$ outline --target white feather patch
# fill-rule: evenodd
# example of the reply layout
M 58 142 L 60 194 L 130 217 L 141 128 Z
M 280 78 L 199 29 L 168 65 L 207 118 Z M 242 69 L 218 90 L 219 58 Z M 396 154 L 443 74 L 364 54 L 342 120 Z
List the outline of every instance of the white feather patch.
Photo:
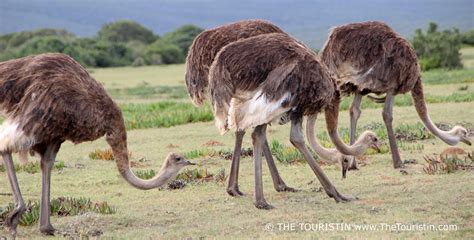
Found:
M 282 98 L 276 101 L 269 102 L 265 95 L 261 90 L 255 92 L 251 98 L 246 99 L 241 96 L 232 99 L 229 110 L 228 125 L 230 129 L 243 130 L 250 127 L 254 127 L 274 121 L 278 121 L 283 114 L 284 114 L 291 109 L 288 107 L 282 107 L 282 103 L 289 100 L 291 96 L 289 92 L 285 93 Z M 246 93 L 247 96 L 250 93 Z
M 23 130 L 19 129 L 19 123 L 8 119 L 3 122 L 3 123 L 0 127 L 0 152 L 5 151 L 11 151 L 15 152 L 21 150 L 29 149 L 35 143 L 35 139 L 30 136 L 26 136 Z

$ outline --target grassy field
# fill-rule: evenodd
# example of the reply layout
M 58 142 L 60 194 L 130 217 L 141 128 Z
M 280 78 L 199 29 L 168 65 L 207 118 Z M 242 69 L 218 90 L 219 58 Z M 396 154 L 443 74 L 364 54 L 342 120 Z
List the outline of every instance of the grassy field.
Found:
M 308 165 L 304 163 L 289 164 L 277 163 L 281 175 L 288 185 L 301 190 L 295 193 L 279 193 L 274 190 L 268 169 L 264 166 L 264 183 L 266 200 L 276 208 L 270 211 L 258 210 L 253 206 L 253 166 L 251 157 L 244 157 L 241 162 L 240 189 L 247 194 L 236 199 L 225 193 L 226 180 L 188 183 L 183 189 L 173 190 L 168 189 L 141 191 L 131 187 L 119 176 L 114 161 L 92 160 L 89 155 L 98 149 L 108 149 L 104 139 L 78 145 L 66 142 L 56 158 L 66 166 L 53 170 L 51 199 L 62 197 L 87 198 L 94 202 L 107 202 L 116 212 L 112 214 L 90 212 L 74 216 L 52 216 L 52 223 L 59 231 L 54 238 L 40 235 L 37 225 L 19 227 L 19 239 L 47 239 L 67 237 L 91 237 L 98 236 L 108 239 L 161 239 L 242 238 L 246 237 L 287 239 L 292 238 L 378 239 L 383 238 L 429 238 L 466 239 L 474 237 L 474 194 L 472 170 L 459 170 L 454 173 L 429 175 L 422 169 L 428 164 L 423 160 L 423 156 L 437 156 L 449 146 L 437 139 L 429 136 L 400 144 L 402 160 L 415 159 L 417 163 L 407 164 L 403 171 L 393 169 L 389 152 L 373 153 L 360 160 L 361 171 L 350 172 L 344 181 L 337 166 L 324 164 L 323 169 L 341 193 L 355 195 L 360 199 L 349 203 L 337 203 L 326 195 Z M 211 174 L 217 174 L 225 168 L 227 175 L 231 162 L 218 155 L 195 153 L 200 150 L 228 151 L 233 146 L 233 133 L 220 136 L 209 116 L 209 107 L 200 110 L 193 107 L 187 97 L 184 86 L 184 65 L 173 66 L 107 69 L 92 69 L 93 74 L 122 106 L 127 121 L 129 146 L 132 159 L 136 164 L 133 171 L 158 170 L 166 154 L 171 151 L 198 157 L 192 160 L 199 164 L 189 169 L 207 170 Z M 474 131 L 474 69 L 424 72 L 425 92 L 431 102 L 428 106 L 433 121 L 452 125 L 460 123 Z M 300 224 L 344 223 L 361 224 L 456 224 L 457 231 L 316 231 L 300 229 Z M 420 121 L 407 96 L 400 96 L 394 111 L 394 125 L 397 130 L 407 128 L 416 135 Z M 40 197 L 41 174 L 36 171 L 18 171 L 18 177 L 25 200 L 37 201 Z M 383 124 L 380 106 L 365 103 L 359 125 L 361 132 L 364 127 Z M 269 127 L 268 138 L 289 147 L 289 125 Z M 0 208 L 13 201 L 5 172 L 0 171 Z M 348 111 L 340 113 L 341 132 L 346 132 L 349 123 Z M 318 136 L 323 139 L 325 133 L 324 120 L 321 116 L 317 124 Z M 472 154 L 474 146 L 457 145 Z M 251 147 L 251 139 L 246 135 L 243 147 Z M 278 228 L 284 225 L 296 224 L 294 230 Z M 384 130 L 379 133 L 387 146 Z M 4 230 L 0 230 L 0 238 L 9 234 Z

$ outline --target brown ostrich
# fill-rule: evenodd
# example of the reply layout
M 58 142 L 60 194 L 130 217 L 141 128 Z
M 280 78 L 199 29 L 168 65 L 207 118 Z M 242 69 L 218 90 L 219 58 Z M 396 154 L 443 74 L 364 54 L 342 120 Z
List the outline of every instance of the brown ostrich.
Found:
M 217 53 L 226 45 L 235 41 L 263 34 L 274 33 L 284 33 L 281 29 L 269 22 L 260 20 L 244 20 L 204 31 L 197 36 L 189 50 L 186 62 L 186 72 L 185 76 L 188 93 L 193 102 L 196 106 L 201 106 L 206 99 L 209 69 Z M 238 196 L 243 195 L 238 186 L 238 175 L 242 141 L 246 131 L 236 131 L 236 136 L 228 185 L 227 189 L 227 193 L 232 196 Z M 288 187 L 281 177 L 277 169 L 273 159 L 267 141 L 264 145 L 264 154 L 267 161 L 274 184 L 274 188 L 278 191 L 296 191 L 294 188 Z
M 242 131 L 251 127 L 255 127 L 252 135 L 254 150 L 253 154 L 255 167 L 255 207 L 263 209 L 269 209 L 273 207 L 266 202 L 263 193 L 261 156 L 266 140 L 266 125 L 274 121 L 278 121 L 284 116 L 289 116 L 291 123 L 290 142 L 303 154 L 328 195 L 338 201 L 348 201 L 354 199 L 339 193 L 329 180 L 305 146 L 302 130 L 302 121 L 303 115 L 313 115 L 325 109 L 327 126 L 332 140 L 340 151 L 345 154 L 360 155 L 364 153 L 367 148 L 377 143 L 377 139 L 373 133 L 366 131 L 353 146 L 346 146 L 339 137 L 337 133 L 337 124 L 339 104 L 339 96 L 334 79 L 330 75 L 327 69 L 313 52 L 285 34 L 275 33 L 261 35 L 236 41 L 225 46 L 217 55 L 211 67 L 209 74 L 209 87 L 211 94 L 211 100 L 217 127 L 223 133 L 231 129 Z
M 70 57 L 60 54 L 42 54 L 8 61 L 0 63 L 0 109 L 6 119 L 0 127 L 0 149 L 6 168 L 16 205 L 14 211 L 7 218 L 5 224 L 15 238 L 17 225 L 21 216 L 25 210 L 25 204 L 22 197 L 14 169 L 11 153 L 19 151 L 32 150 L 41 155 L 42 189 L 40 220 L 40 232 L 47 234 L 54 234 L 54 229 L 50 222 L 50 187 L 51 171 L 56 155 L 64 141 L 68 140 L 77 144 L 86 141 L 92 141 L 105 135 L 108 143 L 112 148 L 120 174 L 133 186 L 140 189 L 152 189 L 163 185 L 169 179 L 175 176 L 181 168 L 192 163 L 177 154 L 169 154 L 158 175 L 151 180 L 143 180 L 135 176 L 129 165 L 127 145 L 127 135 L 121 111 L 108 95 L 100 83 L 90 76 L 83 67 Z
M 322 61 L 327 65 L 330 71 L 336 75 L 338 87 L 343 95 L 354 94 L 354 99 L 350 108 L 351 127 L 350 142 L 354 144 L 357 121 L 361 113 L 360 106 L 362 96 L 372 93 L 377 95 L 386 94 L 382 97 L 371 97 L 378 102 L 384 102 L 383 117 L 387 129 L 394 167 L 399 168 L 402 164 L 392 126 L 392 112 L 395 95 L 411 92 L 416 111 L 426 127 L 436 136 L 449 145 L 454 145 L 461 141 L 470 145 L 467 130 L 459 125 L 448 131 L 440 130 L 430 119 L 424 99 L 422 82 L 416 54 L 410 43 L 385 24 L 381 22 L 364 22 L 362 23 L 354 23 L 333 28 L 328 39 L 321 52 Z M 355 160 L 351 168 L 357 168 Z

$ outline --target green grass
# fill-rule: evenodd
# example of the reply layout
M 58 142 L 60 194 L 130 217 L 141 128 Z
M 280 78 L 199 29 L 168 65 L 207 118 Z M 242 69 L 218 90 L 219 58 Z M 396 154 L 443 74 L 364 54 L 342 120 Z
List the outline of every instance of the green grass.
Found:
M 131 100 L 128 98 L 137 98 L 141 99 L 141 98 L 164 99 L 182 99 L 187 98 L 187 91 L 184 86 L 151 86 L 145 82 L 135 87 L 119 89 L 111 89 L 107 92 L 115 99 L 120 100 L 124 99 L 127 100 Z
M 169 127 L 189 123 L 205 121 L 210 121 L 213 119 L 213 115 L 208 105 L 198 108 L 194 107 L 191 103 L 184 103 L 178 102 L 164 101 L 150 104 L 124 104 L 120 106 L 124 116 L 127 129 L 155 128 L 158 127 Z
M 116 88 L 127 88 L 134 87 L 145 82 L 149 83 L 153 85 L 180 86 L 184 86 L 184 64 L 180 64 L 176 65 L 165 65 L 155 66 L 133 67 L 105 68 L 93 69 L 89 69 L 95 79 L 103 83 L 105 87 L 109 89 Z
M 87 212 L 94 212 L 102 214 L 112 214 L 116 212 L 116 211 L 113 207 L 109 206 L 107 202 L 94 203 L 89 199 L 80 197 L 78 199 L 66 197 L 59 197 L 61 198 L 52 199 L 50 204 L 51 210 L 51 215 L 54 216 L 64 217 L 65 216 L 73 216 L 86 213 Z M 31 226 L 37 223 L 39 219 L 40 215 L 40 201 L 28 201 L 26 205 L 26 211 L 20 219 L 19 224 L 22 226 Z M 7 216 L 13 211 L 15 207 L 13 203 L 11 203 L 4 207 L 0 207 L 0 226 L 4 223 Z
M 474 47 L 470 46 L 471 47 L 466 47 L 461 49 L 462 62 L 464 67 L 465 68 L 470 69 L 474 69 Z
M 474 218 L 472 184 L 474 177 L 471 170 L 458 170 L 448 174 L 428 175 L 423 169 L 428 166 L 423 157 L 427 155 L 436 157 L 449 146 L 425 131 L 411 103 L 411 95 L 397 96 L 394 111 L 394 127 L 399 136 L 398 144 L 402 160 L 415 159 L 418 163 L 407 165 L 403 173 L 393 168 L 381 112 L 382 105 L 364 101 L 358 132 L 368 129 L 373 130 L 384 142 L 381 154 L 369 151 L 358 171 L 349 171 L 347 180 L 342 180 L 338 165 L 323 165 L 323 170 L 340 193 L 356 195 L 360 199 L 349 203 L 337 203 L 326 195 L 308 164 L 285 164 L 302 158 L 289 141 L 289 125 L 270 125 L 267 137 L 275 150 L 283 152 L 274 154 L 281 177 L 290 186 L 302 190 L 296 193 L 276 192 L 265 162 L 263 164 L 263 181 L 265 197 L 276 208 L 270 211 L 257 210 L 253 205 L 254 189 L 254 165 L 250 155 L 252 143 L 250 128 L 243 141 L 244 154 L 241 158 L 239 176 L 240 190 L 247 194 L 235 199 L 225 193 L 230 164 L 231 150 L 235 141 L 233 133 L 220 136 L 213 123 L 210 107 L 196 108 L 187 99 L 184 84 L 184 65 L 154 67 L 93 69 L 93 75 L 102 82 L 123 109 L 128 130 L 128 147 L 137 163 L 132 170 L 141 177 L 150 178 L 155 175 L 166 155 L 171 151 L 183 153 L 199 165 L 182 171 L 179 179 L 170 183 L 167 188 L 174 191 L 136 190 L 122 179 L 113 161 L 99 161 L 88 158 L 92 151 L 110 148 L 103 139 L 77 145 L 65 141 L 58 155 L 64 166 L 60 171 L 53 171 L 51 195 L 53 200 L 65 195 L 74 198 L 101 199 L 114 207 L 115 214 L 81 214 L 74 216 L 52 215 L 52 224 L 61 232 L 53 237 L 40 235 L 37 224 L 19 227 L 18 239 L 49 239 L 66 237 L 93 238 L 98 231 L 103 239 L 215 239 L 230 238 L 321 239 L 325 238 L 340 239 L 393 239 L 442 239 L 468 239 L 474 237 Z M 429 112 L 433 121 L 454 124 L 462 122 L 472 125 L 474 117 L 473 107 L 474 73 L 472 69 L 449 71 L 442 70 L 423 73 Z M 301 231 L 265 230 L 266 224 L 293 223 L 398 223 L 457 224 L 458 231 L 402 231 L 398 232 L 378 231 Z M 17 175 L 25 202 L 37 203 L 41 195 L 41 174 L 31 174 L 27 172 L 38 172 L 38 166 L 33 164 L 32 171 L 18 167 Z M 13 199 L 5 171 L 0 171 L 0 207 L 6 207 Z M 348 111 L 340 110 L 339 128 L 344 141 L 348 142 Z M 327 137 L 323 115 L 317 121 L 317 135 L 324 146 L 332 146 Z M 211 179 L 212 174 L 212 180 L 187 184 L 184 179 Z M 474 146 L 457 145 L 471 154 Z M 350 99 L 345 99 L 341 109 L 347 109 Z M 223 143 L 212 147 L 205 145 L 211 141 Z M 5 230 L 0 229 L 0 238 L 9 234 Z M 61 234 L 72 230 L 73 235 Z
M 432 84 L 442 84 L 465 83 L 470 83 L 474 82 L 474 69 L 465 69 L 449 70 L 442 69 L 438 70 L 435 70 L 424 72 L 422 74 L 423 83 L 427 85 Z
M 28 164 L 22 165 L 15 163 L 14 166 L 16 172 L 25 172 L 29 174 L 34 174 L 40 172 L 40 164 L 38 161 L 35 161 L 31 162 L 26 163 Z M 64 169 L 66 167 L 64 162 L 62 161 L 56 161 L 53 166 L 53 169 L 60 171 Z M 4 165 L 0 165 L 0 172 L 5 172 L 6 170 Z

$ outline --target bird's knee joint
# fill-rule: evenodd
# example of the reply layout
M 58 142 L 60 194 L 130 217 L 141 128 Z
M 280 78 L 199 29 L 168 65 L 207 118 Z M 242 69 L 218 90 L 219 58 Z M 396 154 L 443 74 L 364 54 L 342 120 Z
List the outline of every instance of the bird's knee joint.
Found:
M 382 114 L 384 121 L 392 122 L 393 118 L 393 116 L 391 114 L 384 112 Z
M 15 211 L 17 214 L 21 214 L 26 211 L 26 204 L 24 202 L 20 202 L 19 205 L 18 203 L 15 209 Z
M 294 136 L 290 136 L 290 142 L 295 146 L 304 146 L 305 143 L 303 138 L 301 137 Z
M 358 117 L 360 115 L 361 111 L 360 109 L 355 107 L 351 107 L 350 110 L 350 114 L 351 116 L 355 116 Z

